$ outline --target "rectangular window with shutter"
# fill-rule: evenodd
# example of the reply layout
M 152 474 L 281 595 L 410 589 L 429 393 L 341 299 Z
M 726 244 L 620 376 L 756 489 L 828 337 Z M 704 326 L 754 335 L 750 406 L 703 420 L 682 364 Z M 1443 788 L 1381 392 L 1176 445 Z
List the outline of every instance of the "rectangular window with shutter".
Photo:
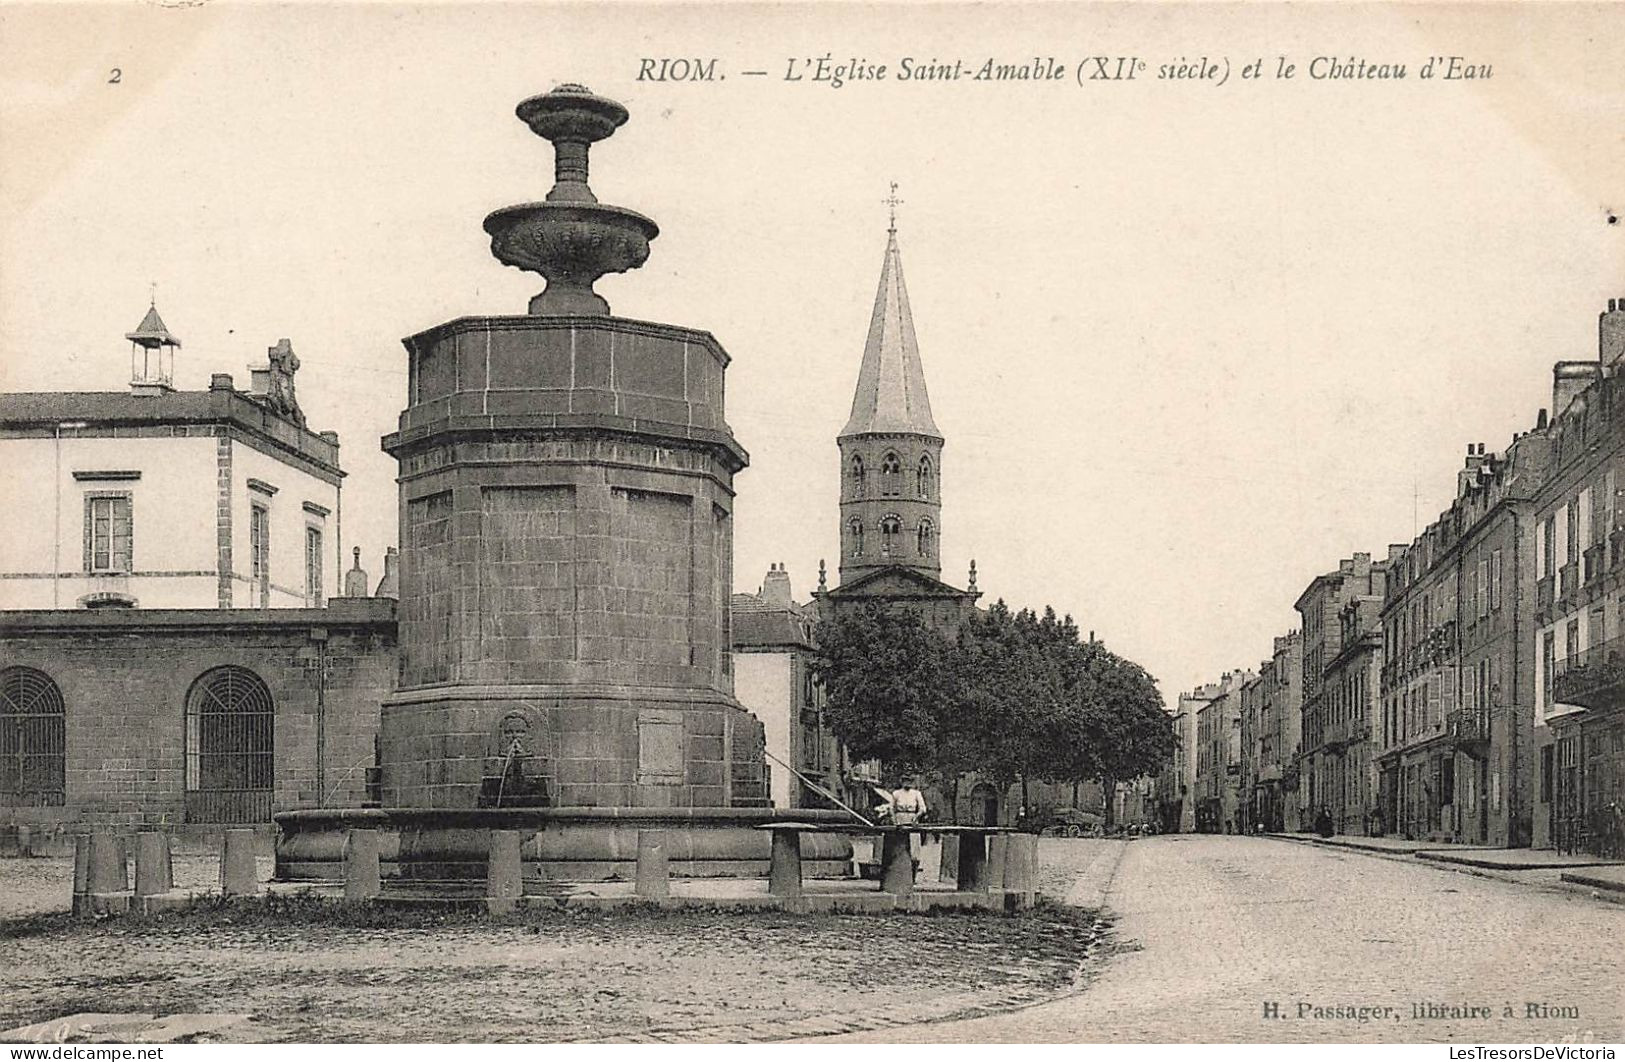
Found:
M 1546 630 L 1541 637 L 1541 653 L 1539 658 L 1541 671 L 1539 690 L 1540 694 L 1540 708 L 1543 715 L 1551 703 L 1552 690 L 1556 657 L 1555 650 L 1555 630 Z
M 266 608 L 269 604 L 270 577 L 269 572 L 269 513 L 267 507 L 255 504 L 250 506 L 250 555 L 251 599 L 255 605 Z
M 85 571 L 102 573 L 129 572 L 133 567 L 133 537 L 131 496 L 127 493 L 96 493 L 85 496 Z
M 323 554 L 322 543 L 323 535 L 321 529 L 313 526 L 307 526 L 305 547 L 306 593 L 308 607 L 318 608 L 323 606 Z
M 1490 609 L 1499 610 L 1502 606 L 1503 551 L 1496 550 L 1492 552 L 1490 572 Z

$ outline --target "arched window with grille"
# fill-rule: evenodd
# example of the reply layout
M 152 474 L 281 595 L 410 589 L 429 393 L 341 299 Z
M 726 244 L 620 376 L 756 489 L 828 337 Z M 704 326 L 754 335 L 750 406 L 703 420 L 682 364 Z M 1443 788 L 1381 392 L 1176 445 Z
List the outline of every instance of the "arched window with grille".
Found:
M 930 519 L 922 519 L 919 526 L 917 536 L 918 553 L 921 557 L 928 558 L 933 555 L 935 547 L 935 538 L 934 525 Z
M 863 556 L 864 546 L 864 529 L 861 519 L 854 517 L 849 523 L 849 543 L 850 555 L 855 558 Z
M 218 823 L 247 823 L 269 821 L 274 780 L 274 705 L 267 686 L 253 671 L 237 666 L 223 666 L 204 673 L 193 685 L 186 702 L 186 815 L 189 822 Z
M 896 453 L 888 452 L 882 460 L 880 469 L 881 483 L 881 493 L 885 496 L 898 496 L 901 491 L 901 463 Z
M 853 454 L 849 468 L 849 476 L 850 498 L 859 499 L 863 498 L 866 482 L 866 470 L 861 455 Z
M 897 554 L 902 527 L 900 518 L 894 514 L 888 514 L 880 521 L 880 526 L 882 538 L 881 551 L 883 556 L 893 556 Z
M 15 666 L 0 670 L 0 805 L 15 807 L 63 806 L 65 802 L 65 712 L 62 694 L 53 680 L 43 672 L 27 667 Z
M 929 500 L 932 496 L 935 489 L 933 464 L 929 455 L 923 455 L 920 460 L 917 473 L 917 480 L 918 494 L 921 499 Z

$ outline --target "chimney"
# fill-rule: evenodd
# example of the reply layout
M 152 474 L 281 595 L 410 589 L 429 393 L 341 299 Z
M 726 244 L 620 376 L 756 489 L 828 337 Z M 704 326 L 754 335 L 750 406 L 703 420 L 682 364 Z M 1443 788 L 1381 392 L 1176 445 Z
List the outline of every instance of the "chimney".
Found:
M 1560 361 L 1553 365 L 1553 417 L 1561 416 L 1572 402 L 1600 376 L 1600 363 L 1587 361 Z
M 383 574 L 372 596 L 399 599 L 397 563 L 399 558 L 397 547 L 392 546 L 387 548 L 384 558 L 384 567 Z
M 782 563 L 772 564 L 762 584 L 760 595 L 764 602 L 777 607 L 788 608 L 793 605 L 792 591 L 790 578 Z
M 233 378 L 230 374 L 222 373 L 213 373 L 210 378 L 210 390 L 230 392 L 234 390 Z
M 268 365 L 261 367 L 250 366 L 250 395 L 262 398 L 269 394 L 270 384 L 270 367 Z
M 1625 363 L 1625 298 L 1608 300 L 1607 311 L 1599 316 L 1599 362 L 1606 367 Z
M 1467 455 L 1464 462 L 1463 470 L 1458 473 L 1458 485 L 1457 498 L 1462 497 L 1479 482 L 1480 474 L 1486 463 L 1484 443 L 1467 444 Z
M 361 597 L 368 597 L 367 589 L 369 581 L 367 573 L 363 570 L 360 564 L 361 547 L 353 547 L 353 568 L 344 574 L 343 595 L 348 598 Z

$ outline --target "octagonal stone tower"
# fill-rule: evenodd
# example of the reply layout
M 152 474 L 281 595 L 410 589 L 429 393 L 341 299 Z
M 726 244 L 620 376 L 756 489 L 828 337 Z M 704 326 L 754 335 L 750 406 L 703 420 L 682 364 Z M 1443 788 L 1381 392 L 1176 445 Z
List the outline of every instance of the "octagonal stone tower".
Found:
M 619 104 L 569 84 L 520 104 L 517 115 L 556 147 L 556 183 L 545 201 L 497 210 L 484 221 L 497 259 L 548 278 L 526 316 L 461 317 L 404 339 L 410 363 L 408 405 L 382 447 L 400 462 L 400 687 L 383 706 L 380 752 L 385 807 L 462 809 L 523 807 L 668 808 L 762 807 L 767 804 L 761 726 L 732 696 L 730 625 L 733 478 L 749 460 L 723 418 L 726 352 L 707 331 L 615 317 L 591 286 L 600 275 L 639 267 L 659 229 L 639 213 L 598 203 L 587 183 L 589 145 L 612 134 L 628 115 Z

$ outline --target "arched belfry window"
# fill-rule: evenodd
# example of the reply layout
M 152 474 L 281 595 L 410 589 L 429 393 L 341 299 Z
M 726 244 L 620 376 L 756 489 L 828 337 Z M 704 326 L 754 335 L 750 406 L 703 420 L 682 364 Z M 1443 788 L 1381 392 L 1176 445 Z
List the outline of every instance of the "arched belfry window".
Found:
M 864 463 L 861 456 L 854 454 L 850 464 L 849 474 L 851 497 L 856 498 L 863 498 L 866 482 L 866 473 Z
M 918 528 L 918 552 L 920 556 L 928 558 L 933 556 L 935 548 L 935 532 L 933 522 L 923 518 Z
M 881 493 L 885 496 L 898 496 L 901 491 L 901 462 L 895 453 L 888 452 L 883 458 L 880 469 L 881 481 Z
M 49 676 L 37 670 L 18 666 L 0 670 L 0 805 L 15 807 L 64 806 L 65 802 L 65 710 L 60 690 Z
M 893 556 L 897 555 L 902 526 L 900 518 L 894 514 L 889 514 L 882 518 L 880 525 L 882 539 L 881 552 L 883 556 Z
M 274 780 L 274 704 L 266 684 L 253 672 L 243 667 L 227 666 L 206 671 L 193 685 L 186 702 L 186 813 L 188 822 L 243 823 L 269 821 Z
M 932 497 L 935 489 L 934 480 L 934 471 L 930 455 L 923 455 L 920 460 L 918 467 L 918 494 L 920 498 L 928 500 Z
M 864 546 L 864 528 L 860 518 L 854 518 L 849 522 L 848 533 L 850 556 L 859 557 L 863 556 Z

